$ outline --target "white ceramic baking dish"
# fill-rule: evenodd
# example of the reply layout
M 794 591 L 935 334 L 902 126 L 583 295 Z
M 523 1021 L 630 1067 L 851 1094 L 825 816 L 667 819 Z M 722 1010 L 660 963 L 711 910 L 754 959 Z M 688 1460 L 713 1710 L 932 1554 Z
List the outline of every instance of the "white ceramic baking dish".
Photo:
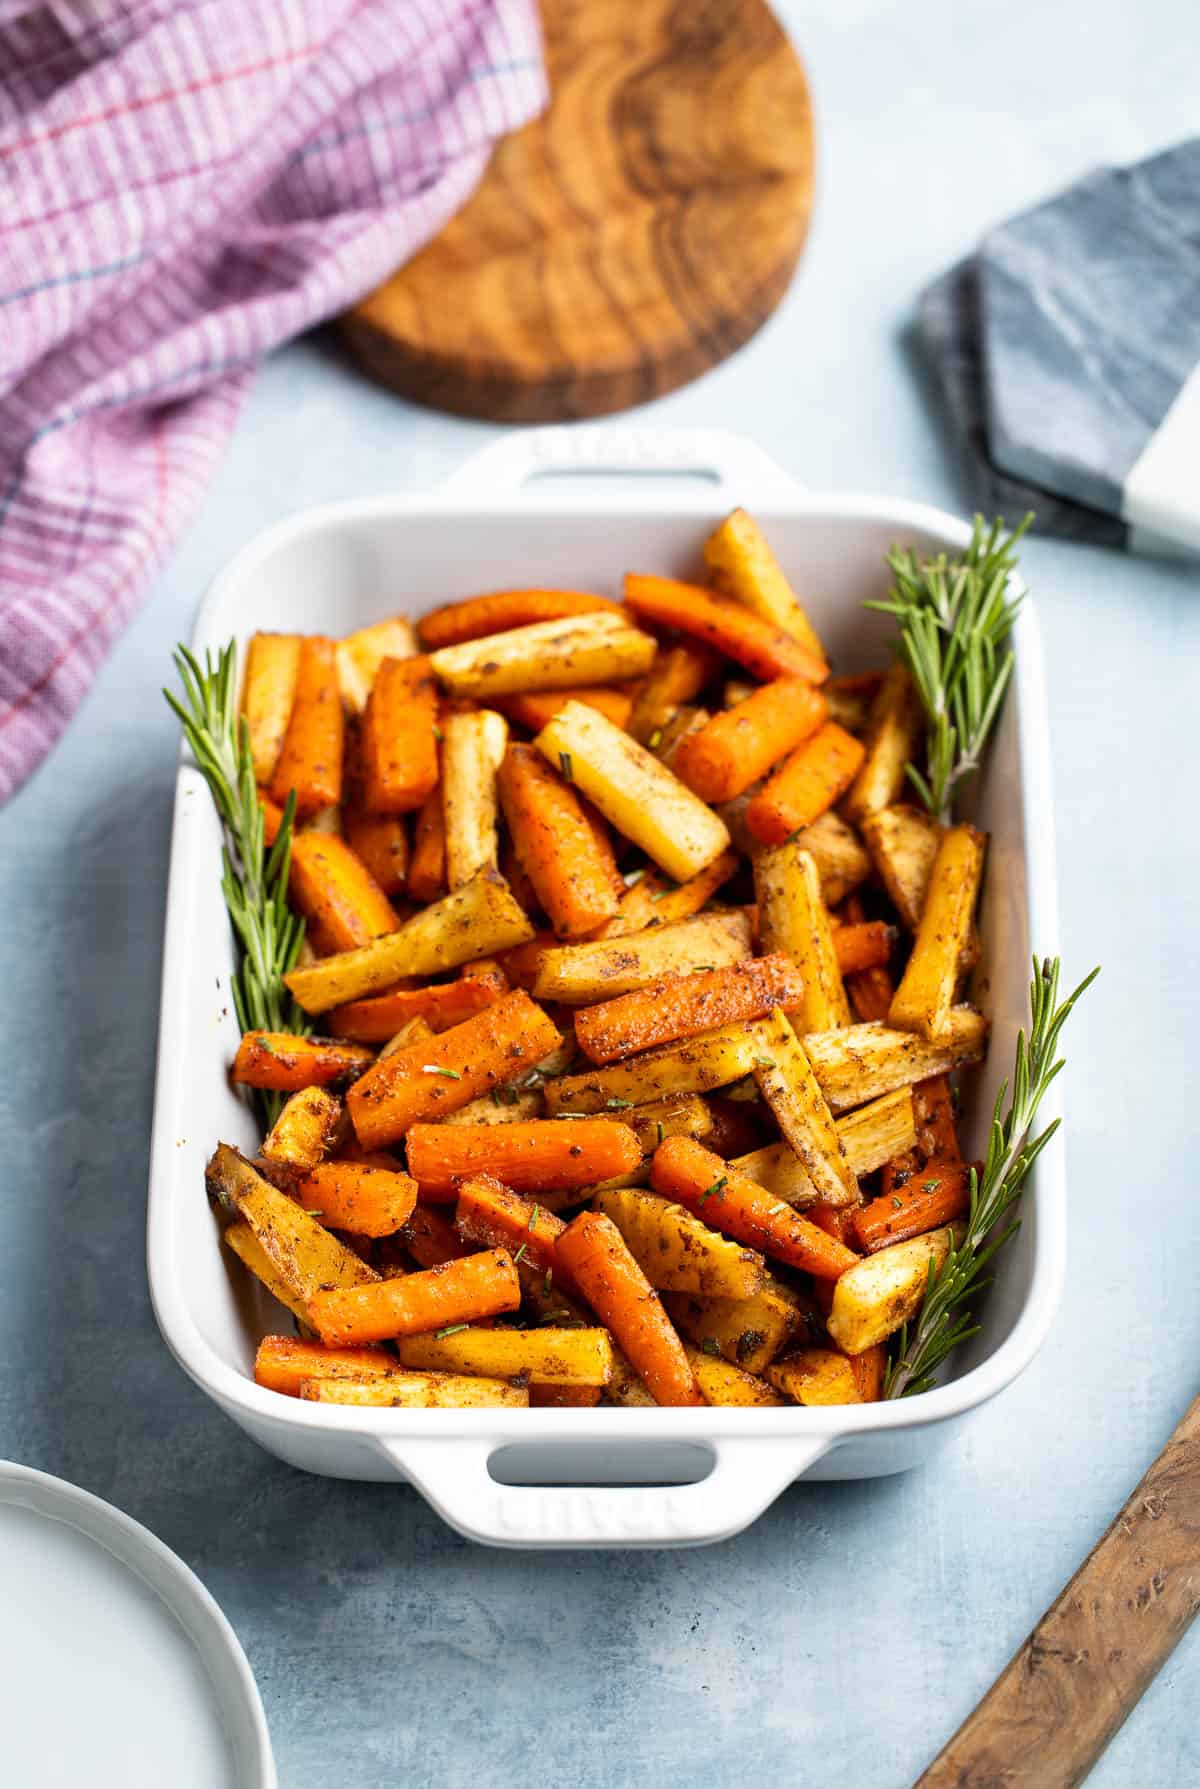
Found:
M 971 1412 L 1010 1383 L 1044 1340 L 1059 1298 L 1066 1249 L 1063 1154 L 1057 1137 L 1038 1159 L 1017 1240 L 1004 1252 L 981 1335 L 958 1353 L 948 1382 L 915 1400 L 835 1409 L 360 1411 L 288 1400 L 255 1385 L 249 1373 L 257 1338 L 280 1323 L 280 1310 L 222 1251 L 203 1189 L 203 1163 L 218 1139 L 254 1147 L 255 1125 L 225 1078 L 238 1036 L 228 989 L 233 950 L 219 886 L 219 828 L 201 777 L 185 759 L 179 771 L 167 913 L 148 1233 L 149 1286 L 163 1336 L 184 1370 L 261 1446 L 300 1468 L 337 1477 L 409 1480 L 457 1530 L 482 1542 L 525 1547 L 664 1546 L 716 1541 L 746 1527 L 795 1478 L 858 1478 L 899 1472 L 928 1457 Z M 737 503 L 757 514 L 841 669 L 883 662 L 890 622 L 860 605 L 886 588 L 885 551 L 895 542 L 960 549 L 968 535 L 961 521 L 927 506 L 866 496 L 807 492 L 750 443 L 725 433 L 609 427 L 526 432 L 489 444 L 430 497 L 377 497 L 309 511 L 273 527 L 242 551 L 212 586 L 195 628 L 198 652 L 260 628 L 341 633 L 396 612 L 413 613 L 483 589 L 542 584 L 616 592 L 626 568 L 693 576 L 704 533 Z M 967 1106 L 972 1151 L 982 1153 L 992 1101 L 1025 1014 L 1031 950 L 1057 950 L 1048 742 L 1038 630 L 1028 602 L 1015 629 L 1016 671 L 974 816 L 993 837 L 982 915 L 985 999 L 993 1018 L 993 1051 Z

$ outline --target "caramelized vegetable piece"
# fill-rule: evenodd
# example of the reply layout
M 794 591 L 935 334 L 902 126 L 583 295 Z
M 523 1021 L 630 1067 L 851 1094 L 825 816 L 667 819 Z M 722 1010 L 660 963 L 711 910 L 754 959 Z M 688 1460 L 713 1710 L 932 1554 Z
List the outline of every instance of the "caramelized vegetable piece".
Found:
M 534 1330 L 467 1327 L 445 1336 L 427 1334 L 402 1338 L 397 1349 L 402 1366 L 446 1370 L 526 1383 L 604 1387 L 613 1374 L 613 1343 L 605 1330 L 597 1327 L 569 1328 L 543 1325 Z
M 570 1004 L 588 1003 L 648 986 L 662 977 L 704 969 L 718 969 L 750 958 L 750 926 L 740 909 L 709 913 L 613 939 L 547 948 L 539 958 L 532 988 L 538 998 Z
M 465 1177 L 458 1186 L 455 1225 L 460 1236 L 477 1245 L 508 1248 L 519 1265 L 526 1260 L 539 1274 L 553 1274 L 558 1268 L 557 1243 L 565 1228 L 563 1221 L 535 1201 L 530 1201 L 491 1174 L 477 1173 Z
M 269 789 L 274 800 L 282 805 L 291 791 L 295 790 L 297 812 L 302 819 L 341 801 L 344 745 L 344 719 L 337 679 L 334 641 L 314 634 L 302 640 L 291 714 Z
M 241 707 L 249 731 L 251 752 L 256 782 L 268 785 L 274 775 L 291 716 L 298 677 L 302 642 L 300 636 L 259 632 L 252 636 L 247 649 Z
M 482 974 L 473 976 L 461 975 L 456 980 L 396 991 L 336 1007 L 327 1016 L 330 1032 L 365 1043 L 383 1043 L 392 1038 L 411 1018 L 422 1017 L 434 1032 L 442 1032 L 486 1009 L 509 991 L 508 981 L 498 966 L 492 965 Z
M 898 801 L 907 787 L 906 764 L 918 759 L 925 722 L 919 697 L 908 668 L 899 662 L 889 668 L 872 708 L 868 728 L 865 759 L 847 795 L 846 810 L 850 818 L 857 821 Z
M 804 1047 L 827 1103 L 835 1113 L 846 1111 L 888 1092 L 980 1059 L 986 1046 L 988 1023 L 982 1015 L 968 1007 L 955 1007 L 945 1034 L 936 1042 L 876 1023 L 859 1024 L 838 1032 L 807 1034 Z
M 469 713 L 447 714 L 442 727 L 441 778 L 447 883 L 452 890 L 462 886 L 487 865 L 495 866 L 498 853 L 496 773 L 507 746 L 508 725 L 502 716 L 487 709 Z
M 362 730 L 362 754 L 365 806 L 370 813 L 385 815 L 402 814 L 420 808 L 435 787 L 439 773 L 436 733 L 437 689 L 428 658 L 416 657 L 386 660 L 379 666 L 364 714 Z
M 306 1400 L 343 1405 L 391 1408 L 426 1408 L 527 1407 L 530 1401 L 528 1389 L 489 1378 L 452 1374 L 395 1371 L 387 1375 L 363 1380 L 318 1378 L 304 1382 L 300 1395 Z
M 525 626 L 435 651 L 430 661 L 442 685 L 454 696 L 484 702 L 525 691 L 563 689 L 579 685 L 608 684 L 639 676 L 649 668 L 655 652 L 655 640 L 632 625 L 628 617 L 614 606 L 601 612 Z
M 741 862 L 733 851 L 726 851 L 695 876 L 680 884 L 673 884 L 655 870 L 640 873 L 626 886 L 616 914 L 595 932 L 595 938 L 606 939 L 644 930 L 652 925 L 667 925 L 700 913 L 714 893 L 737 872 Z
M 704 544 L 704 560 L 715 585 L 756 614 L 785 631 L 815 658 L 824 661 L 826 655 L 814 626 L 804 610 L 756 521 L 742 508 L 734 510 Z
M 449 1126 L 416 1123 L 407 1134 L 407 1160 L 424 1198 L 452 1198 L 457 1179 L 487 1171 L 516 1191 L 535 1194 L 543 1190 L 582 1188 L 638 1168 L 643 1153 L 630 1127 L 611 1118 L 586 1118 L 566 1121 L 534 1120 L 503 1125 Z
M 748 805 L 746 823 L 753 837 L 767 845 L 781 844 L 800 829 L 810 826 L 834 804 L 850 785 L 865 755 L 862 743 L 832 721 L 828 721 L 791 754 Z
M 729 1363 L 717 1353 L 711 1353 L 702 1348 L 685 1344 L 685 1352 L 704 1398 L 709 1405 L 731 1407 L 752 1407 L 779 1406 L 783 1401 L 764 1380 Z
M 784 1014 L 776 1010 L 770 1019 L 758 1022 L 763 1054 L 755 1058 L 754 1075 L 763 1098 L 770 1107 L 783 1136 L 802 1163 L 820 1196 L 834 1204 L 858 1204 L 859 1196 L 858 1182 L 846 1159 L 836 1127 L 805 1050 Z
M 789 1356 L 767 1368 L 767 1377 L 771 1385 L 793 1402 L 803 1405 L 822 1406 L 852 1404 L 864 1402 L 853 1360 L 836 1349 L 813 1347 Z
M 394 1234 L 409 1218 L 417 1202 L 417 1182 L 407 1174 L 377 1166 L 350 1162 L 329 1162 L 316 1166 L 295 1191 L 299 1203 L 329 1227 L 373 1238 Z
M 796 1027 L 804 1032 L 822 1031 L 850 1024 L 851 1017 L 829 917 L 822 895 L 818 870 L 813 857 L 794 840 L 757 852 L 754 861 L 755 890 L 758 902 L 762 948 L 787 955 L 795 966 L 804 988 L 796 1009 Z
M 651 669 L 643 681 L 627 722 L 627 729 L 638 742 L 654 750 L 661 743 L 655 736 L 665 728 L 680 707 L 691 702 L 721 672 L 722 655 L 697 641 L 682 640 L 659 649 Z
M 950 827 L 941 838 L 931 871 L 925 901 L 911 956 L 889 1010 L 888 1023 L 894 1027 L 922 1033 L 926 1038 L 939 1039 L 947 1025 L 958 982 L 961 957 L 968 941 L 983 868 L 985 836 L 967 824 Z
M 328 1346 L 346 1346 L 420 1333 L 517 1309 L 520 1303 L 520 1283 L 509 1253 L 497 1249 L 470 1255 L 429 1270 L 368 1285 L 315 1291 L 308 1303 L 309 1320 Z
M 685 1406 L 704 1403 L 679 1338 L 654 1291 L 611 1220 L 594 1212 L 583 1212 L 572 1221 L 558 1241 L 558 1257 L 660 1405 Z
M 637 1188 L 597 1192 L 593 1206 L 615 1224 L 650 1283 L 658 1289 L 690 1292 L 703 1296 L 741 1298 L 751 1296 L 765 1281 L 765 1265 L 762 1256 L 718 1233 L 682 1206 L 656 1194 Z
M 415 1122 L 432 1120 L 458 1109 L 480 1095 L 524 1076 L 558 1046 L 561 1034 L 525 992 L 516 990 L 479 1014 L 424 1044 L 410 1045 L 381 1061 L 350 1088 L 346 1101 L 358 1138 L 366 1148 L 386 1147 L 404 1135 Z
M 699 640 L 742 665 L 761 681 L 783 676 L 797 676 L 813 683 L 821 683 L 829 672 L 822 658 L 806 649 L 780 627 L 755 615 L 737 602 L 715 596 L 699 587 L 668 579 L 631 573 L 625 577 L 625 603 L 637 616 L 657 626 L 675 629 Z
M 305 1304 L 320 1287 L 359 1286 L 378 1279 L 377 1273 L 290 1198 L 264 1180 L 237 1151 L 221 1143 L 205 1168 L 208 1189 L 226 1204 L 234 1206 L 244 1223 L 248 1225 L 289 1295 L 289 1300 Z
M 581 1048 L 594 1063 L 608 1063 L 678 1038 L 691 1036 L 738 1021 L 764 1018 L 777 1006 L 788 1012 L 796 1009 L 802 1002 L 803 986 L 799 970 L 786 956 L 778 954 L 739 962 L 724 968 L 676 975 L 627 994 L 580 1010 L 575 1017 L 575 1036 Z
M 314 832 L 302 832 L 293 837 L 289 878 L 289 901 L 310 922 L 310 935 L 316 931 L 324 948 L 332 952 L 354 949 L 397 929 L 400 921 L 385 894 L 358 856 L 341 838 Z
M 716 804 L 740 795 L 819 728 L 826 718 L 826 704 L 820 692 L 802 678 L 781 678 L 760 687 L 732 708 L 711 718 L 703 727 L 689 733 L 681 743 L 674 764 L 677 775 L 704 800 Z
M 634 1106 L 656 1099 L 713 1090 L 741 1079 L 751 1072 L 761 1048 L 754 1025 L 738 1022 L 703 1034 L 658 1047 L 628 1060 L 549 1081 L 544 1091 L 548 1115 L 586 1115 L 623 1110 L 626 1102 Z
M 287 1033 L 254 1031 L 243 1034 L 231 1071 L 231 1078 L 237 1083 L 270 1090 L 293 1092 L 301 1089 L 343 1084 L 361 1075 L 374 1058 L 369 1050 L 336 1039 L 306 1038 Z
M 853 1214 L 858 1244 L 869 1254 L 943 1226 L 966 1213 L 969 1205 L 969 1169 L 960 1162 L 942 1163 L 932 1160 L 917 1170 L 907 1183 L 861 1207 Z
M 317 1166 L 334 1149 L 343 1128 L 345 1110 L 337 1096 L 320 1087 L 314 1086 L 292 1093 L 262 1145 L 261 1154 L 268 1160 L 306 1171 Z
M 754 1375 L 760 1374 L 785 1347 L 816 1332 L 820 1321 L 814 1306 L 771 1275 L 760 1289 L 746 1299 L 704 1298 L 678 1293 L 664 1293 L 664 1304 L 679 1330 L 706 1353 L 712 1353 Z
M 936 1273 L 952 1242 L 962 1241 L 963 1225 L 959 1223 L 883 1249 L 860 1260 L 836 1282 L 827 1323 L 830 1336 L 848 1354 L 857 1355 L 881 1343 L 918 1312 L 927 1289 L 931 1265 Z
M 519 865 L 531 883 L 537 900 L 559 935 L 568 939 L 586 934 L 616 913 L 623 888 L 606 830 L 574 790 L 533 746 L 517 744 L 510 747 L 499 768 L 498 792 Z
M 539 622 L 552 621 L 570 616 L 617 610 L 619 606 L 609 599 L 588 593 L 567 590 L 515 589 L 487 594 L 442 606 L 425 615 L 417 624 L 422 643 L 429 652 Z
M 319 1343 L 288 1336 L 268 1335 L 259 1343 L 254 1363 L 254 1377 L 258 1385 L 297 1398 L 305 1381 L 320 1379 L 363 1379 L 379 1377 L 394 1369 L 395 1361 L 381 1348 L 328 1349 Z

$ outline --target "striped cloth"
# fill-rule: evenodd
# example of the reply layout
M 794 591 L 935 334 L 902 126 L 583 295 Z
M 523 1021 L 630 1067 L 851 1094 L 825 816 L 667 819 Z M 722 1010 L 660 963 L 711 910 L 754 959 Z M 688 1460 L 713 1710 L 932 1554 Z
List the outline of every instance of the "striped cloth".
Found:
M 105 0 L 69 4 L 0 0 L 0 801 L 21 784 L 63 730 L 111 646 L 196 509 L 225 447 L 255 368 L 270 349 L 360 297 L 435 233 L 474 188 L 496 138 L 534 114 L 546 99 L 535 0 Z

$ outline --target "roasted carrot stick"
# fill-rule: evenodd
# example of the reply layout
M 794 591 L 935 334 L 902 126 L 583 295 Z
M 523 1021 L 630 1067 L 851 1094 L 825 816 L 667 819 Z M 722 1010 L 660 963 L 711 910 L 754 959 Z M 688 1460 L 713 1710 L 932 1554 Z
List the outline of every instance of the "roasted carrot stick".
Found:
M 540 731 L 569 700 L 576 700 L 597 710 L 619 727 L 626 728 L 633 704 L 633 698 L 626 689 L 615 686 L 587 686 L 578 688 L 544 691 L 529 691 L 495 699 L 493 705 L 511 721 L 535 733 Z
M 839 970 L 844 974 L 860 972 L 888 963 L 895 939 L 895 930 L 883 921 L 865 921 L 858 924 L 838 927 L 833 934 L 833 944 Z
M 243 1034 L 230 1075 L 236 1083 L 277 1091 L 292 1092 L 308 1087 L 333 1085 L 359 1077 L 373 1060 L 372 1052 L 353 1044 L 326 1038 L 305 1038 L 286 1033 L 252 1031 Z
M 761 686 L 734 707 L 721 712 L 684 739 L 674 760 L 675 773 L 709 804 L 731 800 L 742 793 L 819 728 L 826 718 L 827 705 L 823 696 L 808 680 L 783 676 Z
M 850 1357 L 851 1369 L 859 1394 L 863 1402 L 879 1401 L 882 1397 L 887 1363 L 887 1348 L 882 1344 L 874 1344 L 858 1355 Z
M 385 1147 L 401 1138 L 415 1121 L 432 1120 L 458 1110 L 476 1097 L 527 1073 L 562 1042 L 558 1030 L 527 994 L 517 989 L 478 1014 L 436 1037 L 431 1043 L 408 1046 L 383 1059 L 349 1089 L 346 1102 L 359 1139 L 367 1148 Z
M 524 943 L 501 952 L 498 959 L 503 972 L 514 986 L 527 989 L 532 988 L 546 952 L 557 947 L 560 941 L 555 933 L 547 930 L 541 930 Z
M 824 1200 L 817 1200 L 806 1207 L 805 1216 L 828 1235 L 846 1247 L 857 1251 L 858 1243 L 854 1222 L 858 1207 L 835 1206 Z
M 408 1174 L 371 1165 L 340 1161 L 320 1164 L 301 1182 L 296 1193 L 297 1201 L 314 1215 L 319 1215 L 324 1226 L 373 1238 L 394 1234 L 409 1218 L 417 1202 L 417 1184 Z
M 561 937 L 578 937 L 591 931 L 617 911 L 623 887 L 606 829 L 575 791 L 532 745 L 512 744 L 508 749 L 498 771 L 497 788 L 517 860 L 533 887 L 538 902 Z
M 345 809 L 343 819 L 345 841 L 362 862 L 385 895 L 402 894 L 406 885 L 409 855 L 408 835 L 403 818 L 398 816 L 371 816 L 357 803 Z
M 634 1366 L 658 1405 L 697 1406 L 704 1402 L 680 1339 L 657 1296 L 615 1225 L 605 1215 L 583 1211 L 570 1223 L 557 1243 L 558 1259 Z
M 600 1386 L 580 1386 L 531 1383 L 529 1387 L 529 1397 L 530 1407 L 577 1408 L 592 1407 L 599 1403 L 602 1391 Z
M 655 984 L 579 1010 L 574 1018 L 577 1043 L 594 1063 L 607 1063 L 678 1038 L 695 1035 L 737 1021 L 766 1017 L 777 1005 L 785 1011 L 795 1010 L 802 997 L 803 987 L 799 972 L 789 957 L 780 954 L 758 959 L 748 959 L 724 968 L 671 976 Z
M 381 935 L 395 931 L 400 923 L 394 910 L 365 864 L 340 837 L 311 831 L 296 834 L 292 843 L 288 895 L 293 906 L 310 922 L 310 941 L 326 954 L 356 948 Z
M 885 1020 L 896 988 L 889 966 L 882 963 L 873 967 L 847 973 L 845 979 L 845 990 L 856 1018 L 861 1022 L 877 1022 Z M 839 916 L 848 929 L 865 923 L 865 911 L 858 893 L 847 896 L 840 909 Z
M 570 616 L 618 608 L 610 599 L 584 592 L 532 588 L 494 592 L 443 606 L 432 611 L 416 624 L 422 644 L 431 651 L 542 621 L 550 621 Z
M 421 1267 L 428 1269 L 462 1257 L 472 1252 L 472 1245 L 463 1240 L 448 1217 L 435 1207 L 418 1204 L 397 1239 Z
M 319 1343 L 288 1336 L 268 1335 L 261 1340 L 255 1356 L 254 1377 L 258 1385 L 298 1398 L 303 1381 L 319 1378 L 371 1378 L 385 1375 L 396 1367 L 395 1359 L 381 1348 L 373 1346 L 347 1349 L 328 1349 Z
M 414 901 L 424 904 L 433 902 L 445 892 L 446 878 L 444 814 L 440 788 L 436 785 L 421 807 L 414 827 L 414 846 L 408 873 L 408 891 Z
M 961 1161 L 961 1151 L 957 1134 L 953 1101 L 947 1079 L 943 1074 L 913 1086 L 913 1106 L 918 1148 L 926 1160 L 936 1159 L 944 1164 Z
M 412 1017 L 423 1017 L 434 1032 L 446 1031 L 498 1001 L 509 989 L 508 980 L 496 964 L 482 974 L 468 976 L 465 972 L 457 980 L 365 998 L 331 1010 L 327 1020 L 331 1034 L 365 1043 L 387 1043 Z
M 969 1205 L 969 1168 L 961 1162 L 942 1163 L 931 1160 L 918 1170 L 908 1183 L 856 1210 L 854 1216 L 857 1237 L 864 1250 L 870 1254 L 949 1223 L 966 1212 Z
M 362 753 L 365 807 L 373 814 L 394 815 L 421 808 L 439 780 L 436 732 L 437 686 L 427 657 L 404 659 L 385 659 L 379 668 L 365 709 L 362 730 Z
M 339 804 L 342 791 L 344 740 L 344 720 L 337 675 L 335 642 L 323 636 L 314 635 L 303 638 L 291 715 L 270 786 L 270 794 L 277 803 L 284 803 L 290 790 L 296 791 L 297 812 L 304 818 L 327 806 Z
M 823 815 L 850 785 L 865 754 L 862 743 L 834 722 L 827 722 L 814 734 L 799 746 L 753 798 L 746 809 L 746 824 L 754 838 L 765 844 L 779 844 Z
M 346 1297 L 344 1287 L 318 1291 L 308 1303 L 309 1320 L 327 1346 L 347 1346 L 425 1332 L 518 1309 L 520 1302 L 520 1282 L 509 1252 L 496 1248 L 447 1262 L 443 1266 L 349 1290 L 368 1290 L 377 1296 L 367 1300 Z
M 291 717 L 299 671 L 302 642 L 300 636 L 259 632 L 252 637 L 247 648 L 241 707 L 248 729 L 256 779 L 261 783 L 270 783 L 275 771 Z
M 584 1187 L 635 1170 L 642 1160 L 642 1150 L 631 1128 L 613 1118 L 583 1118 L 572 1120 L 529 1120 L 501 1124 L 458 1125 L 414 1124 L 407 1133 L 407 1162 L 424 1198 L 453 1198 L 456 1179 L 488 1171 L 518 1193 Z
M 656 750 L 660 741 L 655 737 L 667 724 L 681 705 L 690 703 L 721 671 L 723 656 L 712 648 L 694 640 L 684 639 L 659 649 L 650 671 L 643 680 L 627 724 L 627 729 L 637 741 Z
M 652 1159 L 651 1181 L 655 1190 L 680 1202 L 716 1229 L 791 1266 L 820 1278 L 835 1279 L 855 1263 L 857 1256 L 791 1207 L 783 1205 L 753 1180 L 729 1166 L 720 1157 L 689 1138 L 678 1135 L 665 1140 Z
M 698 638 L 747 668 L 755 678 L 768 680 L 784 676 L 798 676 L 811 683 L 820 683 L 828 676 L 828 666 L 775 625 L 760 618 L 735 601 L 719 597 L 699 587 L 659 577 L 628 573 L 625 580 L 625 601 L 636 617 Z
M 473 1174 L 464 1179 L 458 1189 L 455 1225 L 458 1233 L 469 1241 L 483 1246 L 507 1248 L 513 1255 L 529 1262 L 541 1275 L 558 1269 L 557 1242 L 567 1227 L 562 1220 L 536 1203 L 526 1199 L 491 1174 Z
M 595 932 L 595 938 L 603 939 L 643 930 L 654 924 L 663 925 L 698 914 L 714 893 L 738 871 L 741 861 L 735 852 L 727 851 L 720 854 L 712 863 L 685 882 L 674 885 L 656 870 L 649 869 L 627 888 L 621 897 L 617 913 Z

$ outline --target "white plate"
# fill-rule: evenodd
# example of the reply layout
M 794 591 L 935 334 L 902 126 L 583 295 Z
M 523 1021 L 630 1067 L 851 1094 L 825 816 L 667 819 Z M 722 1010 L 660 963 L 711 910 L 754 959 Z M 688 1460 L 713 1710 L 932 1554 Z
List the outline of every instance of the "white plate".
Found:
M 718 1540 L 749 1524 L 795 1477 L 865 1477 L 902 1470 L 929 1456 L 974 1409 L 1026 1367 L 1047 1332 L 1059 1299 L 1065 1254 L 1065 1191 L 1061 1137 L 1055 1137 L 1035 1165 L 1018 1235 L 999 1263 L 981 1334 L 959 1350 L 943 1385 L 910 1401 L 816 1409 L 375 1410 L 302 1403 L 255 1385 L 251 1366 L 258 1337 L 291 1321 L 225 1254 L 203 1192 L 203 1166 L 217 1140 L 256 1148 L 255 1122 L 227 1079 L 238 1036 L 228 987 L 234 952 L 220 888 L 220 832 L 205 785 L 184 756 L 178 783 L 167 916 L 148 1230 L 149 1284 L 161 1332 L 184 1369 L 248 1434 L 295 1467 L 347 1478 L 408 1478 L 461 1533 L 507 1546 L 671 1546 Z M 524 431 L 488 445 L 429 497 L 381 496 L 310 511 L 282 522 L 249 544 L 216 580 L 199 616 L 193 644 L 202 652 L 258 629 L 342 633 L 400 611 L 413 615 L 467 594 L 521 584 L 566 585 L 617 594 L 627 568 L 694 577 L 704 536 L 736 504 L 756 512 L 841 670 L 884 661 L 894 624 L 860 605 L 888 588 L 884 552 L 896 542 L 960 550 L 970 533 L 946 512 L 884 496 L 806 492 L 750 442 L 724 432 L 611 427 Z M 1057 952 L 1048 737 L 1037 623 L 1027 604 L 1014 629 L 1015 674 L 990 752 L 974 818 L 992 837 L 980 924 L 994 1047 L 965 1107 L 967 1150 L 982 1154 L 991 1106 L 1027 1012 L 1030 951 Z M 1056 1087 L 1045 1102 L 1046 1122 L 1059 1111 Z
M 14 1789 L 229 1789 L 275 1789 L 277 1781 L 263 1710 L 252 1674 L 233 1630 L 208 1592 L 185 1564 L 141 1525 L 89 1493 L 30 1468 L 0 1460 L 0 1706 L 4 1707 L 2 1780 Z

